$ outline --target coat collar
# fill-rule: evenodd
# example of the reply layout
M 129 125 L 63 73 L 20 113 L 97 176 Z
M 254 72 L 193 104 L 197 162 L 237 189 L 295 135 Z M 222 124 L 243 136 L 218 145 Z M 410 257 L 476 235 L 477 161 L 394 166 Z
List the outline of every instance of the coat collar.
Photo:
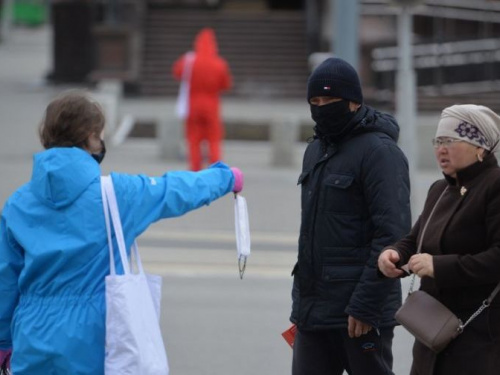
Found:
M 467 184 L 473 180 L 484 171 L 487 169 L 498 166 L 497 158 L 493 154 L 489 154 L 485 157 L 483 162 L 477 162 L 465 168 L 457 173 L 457 178 L 454 178 L 445 174 L 443 174 L 448 184 L 454 186 L 463 185 Z

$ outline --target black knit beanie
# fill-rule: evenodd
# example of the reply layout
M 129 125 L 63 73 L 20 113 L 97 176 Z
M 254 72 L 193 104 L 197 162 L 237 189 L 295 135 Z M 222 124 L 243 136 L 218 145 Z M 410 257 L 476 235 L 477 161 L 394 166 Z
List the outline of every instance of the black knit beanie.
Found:
M 358 75 L 355 69 L 347 62 L 339 58 L 329 58 L 324 61 L 313 71 L 308 80 L 307 98 L 308 102 L 312 97 L 321 96 L 326 96 L 342 98 L 362 105 L 363 97 L 361 87 Z

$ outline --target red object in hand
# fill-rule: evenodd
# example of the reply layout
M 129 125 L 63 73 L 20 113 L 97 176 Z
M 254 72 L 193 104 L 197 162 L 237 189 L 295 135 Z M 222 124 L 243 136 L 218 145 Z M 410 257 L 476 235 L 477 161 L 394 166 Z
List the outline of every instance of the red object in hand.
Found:
M 292 324 L 292 326 L 283 332 L 282 335 L 286 342 L 289 344 L 292 349 L 293 347 L 297 328 L 295 324 Z

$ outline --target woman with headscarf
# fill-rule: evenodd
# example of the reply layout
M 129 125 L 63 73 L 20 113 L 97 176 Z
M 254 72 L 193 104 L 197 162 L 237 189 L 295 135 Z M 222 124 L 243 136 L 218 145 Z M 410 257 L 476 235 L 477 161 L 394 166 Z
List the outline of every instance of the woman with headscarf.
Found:
M 421 289 L 439 300 L 465 323 L 490 295 L 500 281 L 500 170 L 494 152 L 500 148 L 500 117 L 486 106 L 470 105 L 453 105 L 443 111 L 433 143 L 438 164 L 445 177 L 431 186 L 422 212 L 408 236 L 383 251 L 378 260 L 379 269 L 386 277 L 400 277 L 404 275 L 404 266 L 421 278 Z M 411 375 L 494 375 L 498 374 L 500 367 L 500 296 L 496 296 L 492 303 L 465 327 L 462 333 L 437 355 L 416 339 L 413 349 L 413 360 Z M 417 254 L 417 241 L 422 241 L 421 252 Z M 424 236 L 423 231 L 427 223 L 427 229 Z
M 227 62 L 218 55 L 217 43 L 214 31 L 209 28 L 203 28 L 195 38 L 194 47 L 195 51 L 186 53 L 174 63 L 172 71 L 174 77 L 178 80 L 187 80 L 189 84 L 188 103 L 188 110 L 185 127 L 189 157 L 189 166 L 191 170 L 196 171 L 202 168 L 203 161 L 201 149 L 203 140 L 208 143 L 209 164 L 221 159 L 221 142 L 224 136 L 224 130 L 220 115 L 220 94 L 231 87 L 232 79 Z

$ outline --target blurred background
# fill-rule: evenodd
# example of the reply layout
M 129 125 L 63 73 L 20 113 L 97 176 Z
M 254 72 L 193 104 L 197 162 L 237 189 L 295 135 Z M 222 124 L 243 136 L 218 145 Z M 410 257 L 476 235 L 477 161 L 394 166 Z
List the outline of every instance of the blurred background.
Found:
M 0 0 L 2 12 L 2 39 L 8 38 L 9 29 L 21 25 L 34 28 L 49 24 L 53 31 L 53 63 L 46 77 L 53 83 L 70 82 L 94 84 L 103 79 L 117 79 L 122 83 L 125 95 L 145 97 L 177 95 L 177 84 L 169 78 L 171 63 L 190 47 L 197 32 L 203 27 L 213 27 L 219 40 L 220 54 L 228 60 L 235 78 L 235 87 L 227 96 L 251 99 L 271 97 L 303 98 L 304 83 L 319 53 L 344 54 L 346 43 L 357 50 L 354 63 L 360 70 L 367 102 L 394 108 L 395 77 L 398 66 L 398 16 L 403 8 L 410 6 L 413 17 L 412 37 L 414 62 L 417 80 L 419 110 L 438 110 L 453 101 L 479 98 L 496 106 L 500 75 L 497 39 L 500 31 L 500 2 L 493 0 L 307 0 L 34 0 Z
M 499 110 L 500 76 L 499 36 L 500 32 L 500 2 L 495 0 L 300 0 L 0 0 L 2 12 L 0 38 L 7 41 L 9 32 L 15 27 L 50 28 L 51 63 L 43 77 L 48 84 L 77 84 L 92 87 L 103 87 L 121 98 L 175 99 L 179 85 L 170 75 L 172 63 L 183 53 L 192 48 L 194 37 L 202 27 L 214 28 L 219 44 L 219 52 L 228 62 L 234 77 L 234 88 L 224 96 L 234 102 L 301 101 L 304 97 L 305 85 L 309 72 L 328 55 L 335 54 L 351 62 L 360 72 L 366 103 L 380 109 L 394 112 L 402 124 L 402 148 L 419 163 L 420 157 L 409 143 L 422 132 L 416 131 L 417 115 L 441 111 L 445 107 L 457 103 L 476 102 Z M 250 120 L 226 110 L 227 139 L 244 139 L 262 140 L 271 137 L 271 128 L 267 128 L 267 117 Z M 158 136 L 158 123 L 136 116 L 130 129 L 136 131 L 131 135 Z M 311 136 L 310 122 L 307 116 L 295 115 L 299 127 L 298 140 Z M 122 119 L 113 114 L 111 119 L 118 124 Z M 424 165 L 431 166 L 433 162 L 423 160 Z M 264 126 L 248 126 L 257 123 Z
M 234 238 L 232 198 L 226 197 L 184 217 L 157 223 L 138 240 L 146 269 L 162 274 L 165 280 L 162 310 L 162 327 L 173 374 L 290 374 L 291 351 L 279 334 L 289 326 L 291 270 L 295 262 L 300 215 L 299 189 L 296 185 L 306 139 L 312 135 L 312 123 L 305 97 L 307 78 L 313 68 L 328 56 L 335 55 L 350 61 L 360 73 L 366 103 L 396 116 L 401 127 L 400 145 L 408 156 L 411 171 L 413 219 L 417 218 L 429 185 L 441 175 L 435 164 L 431 142 L 442 109 L 452 104 L 479 103 L 500 112 L 500 0 L 87 0 L 0 0 L 0 200 L 2 204 L 17 187 L 30 179 L 32 155 L 41 150 L 36 131 L 46 105 L 57 94 L 69 88 L 86 88 L 106 110 L 108 155 L 102 165 L 103 174 L 111 171 L 158 175 L 170 170 L 187 168 L 181 122 L 176 118 L 174 108 L 179 85 L 171 76 L 171 65 L 181 54 L 193 48 L 194 37 L 204 26 L 215 29 L 220 55 L 228 61 L 235 86 L 223 96 L 222 112 L 225 128 L 224 161 L 245 171 L 246 183 L 244 193 L 249 205 L 252 247 L 245 278 L 239 281 Z M 396 375 L 408 373 L 411 357 L 411 338 L 404 330 L 397 328 L 394 346 Z

